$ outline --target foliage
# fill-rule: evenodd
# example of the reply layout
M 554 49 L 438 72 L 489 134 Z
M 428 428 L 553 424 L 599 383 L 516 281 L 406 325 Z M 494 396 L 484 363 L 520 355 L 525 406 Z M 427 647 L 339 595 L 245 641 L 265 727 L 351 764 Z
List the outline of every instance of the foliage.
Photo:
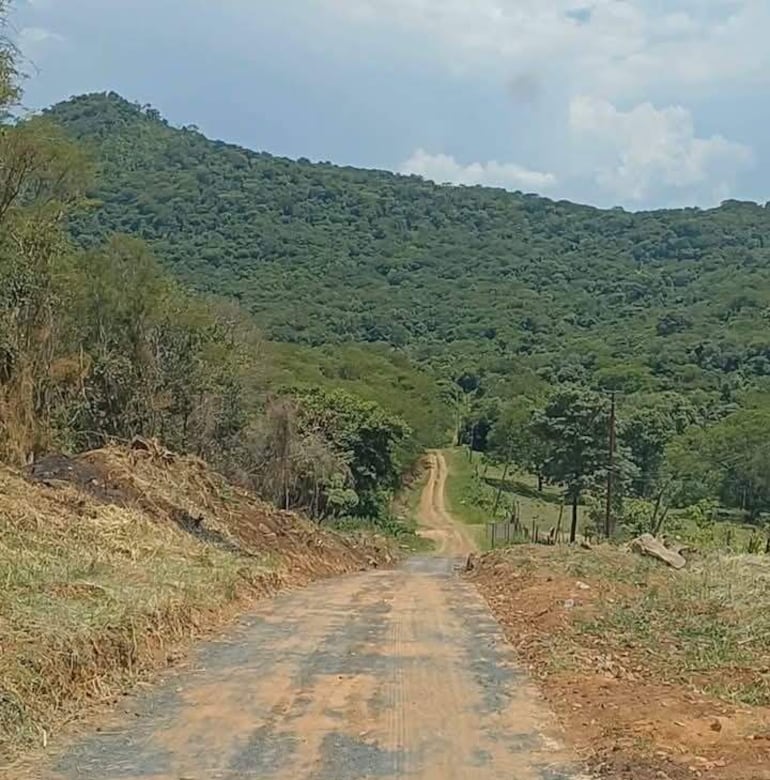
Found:
M 422 448 L 444 444 L 452 408 L 457 440 L 503 463 L 510 449 L 515 465 L 567 486 L 572 498 L 595 489 L 606 467 L 606 419 L 585 414 L 583 390 L 570 396 L 572 387 L 619 390 L 617 484 L 630 495 L 653 502 L 657 524 L 671 505 L 686 505 L 708 496 L 757 514 L 764 506 L 761 448 L 726 473 L 723 449 L 708 460 L 709 480 L 698 488 L 699 465 L 675 458 L 689 446 L 719 449 L 685 431 L 719 426 L 755 392 L 770 387 L 770 343 L 765 336 L 770 300 L 770 225 L 765 207 L 731 201 L 711 210 L 690 209 L 631 214 L 478 187 L 445 187 L 411 177 L 282 159 L 209 140 L 193 128 L 172 128 L 155 109 L 134 105 L 111 93 L 83 96 L 55 106 L 47 114 L 89 148 L 100 169 L 91 194 L 100 207 L 79 210 L 70 221 L 71 232 L 84 247 L 98 247 L 116 230 L 143 238 L 173 276 L 203 291 L 240 301 L 274 342 L 265 347 L 275 365 L 269 383 L 344 389 L 401 416 L 414 432 L 397 446 L 400 464 L 414 458 Z M 519 417 L 519 406 L 541 422 L 534 427 Z M 348 511 L 344 483 L 333 496 Z M 563 393 L 561 410 L 542 399 Z M 729 437 L 731 447 L 740 447 L 738 434 Z
M 55 218 L 55 230 L 33 232 L 56 237 L 57 267 L 81 274 L 86 255 L 98 271 L 80 294 L 46 283 L 41 287 L 80 308 L 101 277 L 96 259 L 108 254 L 119 265 L 112 235 L 117 231 L 141 238 L 176 280 L 241 303 L 272 341 L 264 342 L 252 327 L 245 348 L 218 314 L 206 315 L 167 278 L 158 293 L 157 318 L 138 318 L 148 355 L 130 351 L 131 336 L 92 330 L 61 333 L 72 380 L 52 417 L 76 414 L 76 428 L 127 433 L 147 427 L 184 446 L 215 453 L 253 479 L 264 471 L 271 417 L 259 417 L 267 388 L 287 385 L 327 394 L 338 387 L 403 419 L 411 430 L 393 441 L 393 463 L 404 466 L 424 448 L 445 443 L 452 408 L 457 441 L 489 455 L 566 486 L 574 503 L 599 483 L 606 468 L 606 414 L 587 400 L 594 389 L 619 389 L 617 484 L 633 496 L 653 502 L 657 524 L 670 507 L 713 497 L 757 517 L 768 503 L 762 433 L 770 433 L 770 418 L 758 408 L 752 421 L 734 418 L 752 394 L 770 389 L 770 343 L 764 335 L 770 303 L 770 225 L 765 207 L 732 201 L 712 210 L 691 209 L 629 214 L 497 190 L 438 186 L 417 178 L 287 160 L 209 140 L 193 128 L 173 128 L 153 109 L 132 104 L 113 93 L 73 98 L 46 113 L 89 149 L 99 168 L 86 206 L 78 176 L 49 177 L 44 187 L 30 185 L 15 202 L 28 216 L 32 205 Z M 295 486 L 297 502 L 321 489 L 331 513 L 374 512 L 383 500 L 332 462 L 348 449 L 327 431 L 299 447 L 307 452 L 317 446 L 318 474 L 305 462 Z M 16 415 L 22 428 L 53 399 L 47 384 L 16 373 L 30 400 Z M 14 142 L 54 132 L 38 120 L 19 126 Z M 13 363 L 14 331 L 3 326 L 3 362 Z M 66 211 L 69 229 L 87 255 L 66 244 L 58 224 Z M 286 481 L 271 474 L 264 490 L 271 495 Z M 391 491 L 392 472 L 378 470 L 385 492 Z M 58 299 L 49 298 L 36 312 L 50 311 Z M 36 364 L 50 363 L 50 343 Z M 205 398 L 205 424 L 195 418 Z M 143 251 L 133 245 L 139 274 Z M 46 438 L 30 434 L 26 448 Z M 112 398 L 122 410 L 104 412 Z M 42 156 L 44 172 L 56 161 Z M 79 338 L 89 345 L 79 358 Z M 691 453 L 707 453 L 700 465 Z
M 749 518 L 756 521 L 762 513 L 770 511 L 770 407 L 765 403 L 757 407 L 739 410 L 713 425 L 690 430 L 673 442 L 668 452 L 669 467 L 680 481 L 678 501 L 681 506 L 717 497 L 723 504 L 743 509 Z
M 377 404 L 360 399 L 340 389 L 329 391 L 319 388 L 289 390 L 298 405 L 301 428 L 321 436 L 344 461 L 350 473 L 349 483 L 354 492 L 354 500 L 344 501 L 339 513 L 375 518 L 386 510 L 391 497 L 400 485 L 402 472 L 411 464 L 398 461 L 398 447 L 409 434 L 409 429 L 403 421 L 387 413 Z
M 547 439 L 539 433 L 534 424 L 536 408 L 533 403 L 525 399 L 516 399 L 505 407 L 492 427 L 487 453 L 493 462 L 514 465 L 521 470 L 536 474 L 542 486 L 542 480 L 549 453 Z
M 309 348 L 266 346 L 252 319 L 235 304 L 192 294 L 174 280 L 142 239 L 109 231 L 86 247 L 73 244 L 67 226 L 96 206 L 84 196 L 92 170 L 82 149 L 45 116 L 0 125 L 0 460 L 21 465 L 52 449 L 74 452 L 137 436 L 156 437 L 173 449 L 202 456 L 284 508 L 300 508 L 319 518 L 347 515 L 370 519 L 382 518 L 402 472 L 424 447 L 442 438 L 446 426 L 445 411 L 430 377 L 389 348 L 340 347 L 330 354 Z M 16 97 L 12 48 L 0 46 L 0 108 L 9 106 Z M 379 405 L 378 400 L 408 413 L 416 431 Z M 276 388 L 289 380 L 297 388 L 277 393 Z M 344 382 L 352 392 L 335 388 Z
M 595 484 L 599 475 L 607 469 L 607 442 L 609 427 L 609 414 L 607 400 L 599 395 L 578 387 L 564 387 L 553 395 L 543 410 L 536 415 L 533 428 L 535 433 L 546 445 L 547 455 L 543 465 L 543 473 L 550 481 L 564 485 L 572 502 L 573 510 L 571 541 L 575 540 L 577 525 L 577 509 L 582 493 Z
M 426 450 L 443 446 L 447 442 L 451 416 L 450 407 L 453 401 L 442 399 L 441 390 L 431 372 L 418 368 L 404 353 L 386 345 L 339 344 L 317 347 L 264 341 L 263 348 L 269 384 L 274 387 L 291 386 L 341 388 L 351 394 L 375 403 L 405 421 L 411 433 L 399 446 L 400 461 L 412 463 Z
M 770 342 L 764 334 L 770 299 L 770 225 L 765 207 L 731 201 L 714 210 L 690 209 L 633 214 L 618 210 L 607 211 L 494 189 L 438 186 L 417 178 L 281 159 L 207 139 L 195 130 L 171 128 L 155 110 L 133 105 L 112 93 L 79 97 L 54 107 L 49 115 L 90 146 L 102 170 L 93 193 L 103 206 L 73 220 L 72 229 L 84 245 L 100 244 L 114 230 L 144 237 L 169 270 L 201 290 L 235 298 L 251 311 L 269 338 L 311 344 L 384 342 L 407 350 L 448 377 L 476 374 L 496 397 L 511 397 L 516 382 L 575 382 L 632 393 L 703 390 L 713 398 L 733 402 L 743 387 L 770 375 Z
M 16 66 L 16 49 L 5 34 L 9 0 L 0 0 L 0 119 L 7 110 L 16 103 L 20 94 L 18 82 L 18 72 Z

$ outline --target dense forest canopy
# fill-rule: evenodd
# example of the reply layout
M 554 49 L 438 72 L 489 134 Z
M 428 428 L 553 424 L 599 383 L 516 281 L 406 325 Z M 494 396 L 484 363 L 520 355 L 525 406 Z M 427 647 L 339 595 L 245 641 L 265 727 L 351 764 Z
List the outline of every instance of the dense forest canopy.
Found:
M 133 104 L 110 92 L 74 98 L 45 112 L 87 151 L 98 168 L 87 202 L 70 211 L 69 231 L 82 248 L 101 247 L 115 231 L 142 238 L 173 277 L 207 295 L 239 302 L 265 335 L 272 387 L 304 385 L 303 399 L 333 398 L 337 387 L 400 416 L 384 427 L 394 433 L 386 448 L 404 465 L 424 447 L 442 443 L 453 425 L 457 441 L 484 452 L 489 460 L 521 468 L 562 487 L 574 506 L 587 495 L 600 496 L 608 477 L 608 390 L 619 393 L 612 513 L 637 529 L 660 530 L 670 507 L 715 500 L 743 510 L 754 523 L 770 506 L 764 475 L 770 468 L 764 445 L 770 359 L 770 214 L 765 206 L 729 200 L 719 208 L 627 213 L 488 188 L 438 185 L 419 178 L 277 158 L 208 139 L 194 127 L 173 128 L 151 107 Z M 313 452 L 315 431 L 301 429 L 308 419 L 294 401 L 267 404 L 267 430 L 296 430 L 298 451 Z M 743 455 L 728 454 L 752 425 L 758 426 Z M 349 506 L 371 507 L 363 494 Z
M 755 523 L 769 510 L 767 431 L 770 365 L 770 221 L 765 206 L 731 201 L 716 209 L 626 213 L 491 189 L 441 186 L 412 177 L 282 159 L 207 139 L 195 127 L 173 128 L 154 110 L 109 93 L 73 98 L 32 119 L 5 125 L 3 141 L 9 160 L 34 151 L 14 200 L 0 218 L 17 233 L 3 244 L 0 271 L 8 277 L 2 351 L 4 406 L 19 418 L 2 446 L 13 456 L 50 445 L 87 446 L 100 437 L 153 432 L 179 448 L 199 451 L 276 502 L 323 516 L 382 516 L 400 475 L 425 448 L 455 440 L 563 488 L 573 507 L 573 534 L 578 502 L 601 495 L 608 478 L 608 390 L 619 392 L 612 510 L 617 520 L 653 530 L 661 528 L 670 507 L 713 501 L 740 508 Z M 6 81 L 13 89 L 13 58 L 9 52 Z
M 134 105 L 111 93 L 79 97 L 55 106 L 48 114 L 89 147 L 101 169 L 92 196 L 100 204 L 72 221 L 72 229 L 84 245 L 98 244 L 111 231 L 127 232 L 146 239 L 169 270 L 201 291 L 236 298 L 252 313 L 268 338 L 314 345 L 352 341 L 390 343 L 436 365 L 470 356 L 474 365 L 504 376 L 527 368 L 548 381 L 573 381 L 628 391 L 701 388 L 730 394 L 770 373 L 770 213 L 754 203 L 727 202 L 720 208 L 633 213 L 599 209 L 494 189 L 440 186 L 412 177 L 282 159 L 206 139 L 196 128 L 173 128 L 153 109 Z

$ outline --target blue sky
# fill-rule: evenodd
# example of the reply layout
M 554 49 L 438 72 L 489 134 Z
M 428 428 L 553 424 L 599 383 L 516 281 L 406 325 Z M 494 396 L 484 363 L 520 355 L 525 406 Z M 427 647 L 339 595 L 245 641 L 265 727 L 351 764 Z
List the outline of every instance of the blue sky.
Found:
M 764 201 L 770 198 L 770 74 L 770 2 L 766 0 L 16 0 L 12 28 L 28 60 L 25 104 L 33 110 L 82 92 L 114 90 L 135 101 L 155 105 L 173 124 L 196 124 L 209 135 L 276 154 L 415 173 L 440 182 L 499 186 L 606 206 L 621 205 L 631 209 L 688 205 L 712 206 L 729 197 Z

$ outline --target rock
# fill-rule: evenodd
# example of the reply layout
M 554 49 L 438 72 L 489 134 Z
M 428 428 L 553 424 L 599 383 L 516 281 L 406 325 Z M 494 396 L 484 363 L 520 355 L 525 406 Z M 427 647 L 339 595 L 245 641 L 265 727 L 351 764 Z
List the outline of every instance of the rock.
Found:
M 582 581 L 578 581 L 575 586 L 580 590 L 590 590 L 590 586 Z
M 684 568 L 687 562 L 680 552 L 668 548 L 659 540 L 650 534 L 644 534 L 631 542 L 629 546 L 632 551 L 642 555 L 653 557 L 662 561 L 673 568 L 678 570 Z

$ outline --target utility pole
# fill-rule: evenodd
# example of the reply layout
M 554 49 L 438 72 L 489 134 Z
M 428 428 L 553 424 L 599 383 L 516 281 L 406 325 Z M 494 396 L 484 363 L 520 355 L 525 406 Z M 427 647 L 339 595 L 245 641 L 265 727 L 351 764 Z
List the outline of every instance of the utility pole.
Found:
M 616 391 L 610 391 L 611 407 L 609 427 L 609 452 L 606 497 L 605 534 L 608 539 L 611 538 L 613 530 L 612 513 L 612 506 L 613 484 L 616 442 Z

